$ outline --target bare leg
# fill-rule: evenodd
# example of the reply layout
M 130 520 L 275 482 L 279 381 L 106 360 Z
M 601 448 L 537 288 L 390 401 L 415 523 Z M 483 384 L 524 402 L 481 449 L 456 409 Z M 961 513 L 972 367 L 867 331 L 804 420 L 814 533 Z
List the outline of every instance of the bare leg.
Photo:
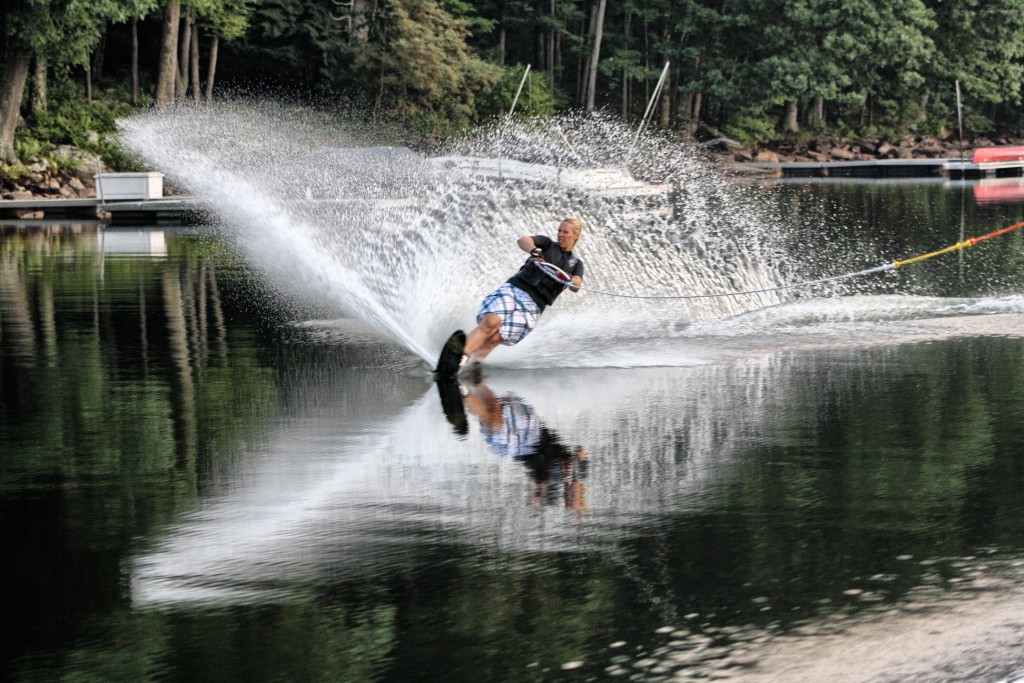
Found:
M 480 324 L 468 334 L 464 350 L 465 354 L 469 355 L 472 361 L 481 362 L 495 348 L 501 343 L 500 331 L 501 319 L 496 313 L 487 313 Z

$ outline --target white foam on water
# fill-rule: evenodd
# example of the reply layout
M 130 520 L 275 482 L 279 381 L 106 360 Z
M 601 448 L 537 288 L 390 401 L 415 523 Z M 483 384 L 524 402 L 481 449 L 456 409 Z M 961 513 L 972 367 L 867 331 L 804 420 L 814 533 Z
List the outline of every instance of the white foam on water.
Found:
M 554 234 L 561 217 L 580 215 L 586 227 L 577 251 L 585 261 L 587 289 L 636 297 L 713 294 L 770 288 L 802 280 L 795 257 L 788 254 L 782 221 L 754 207 L 691 145 L 654 135 L 643 136 L 633 148 L 633 131 L 612 119 L 579 116 L 485 127 L 429 156 L 403 148 L 375 146 L 366 131 L 295 108 L 233 103 L 224 105 L 150 112 L 120 122 L 124 143 L 217 213 L 222 233 L 278 291 L 318 306 L 329 328 L 339 315 L 356 319 L 430 364 L 452 329 L 473 327 L 480 300 L 519 268 L 525 256 L 514 243 L 523 234 Z M 916 337 L 914 321 L 960 316 L 966 334 L 975 326 L 972 316 L 1024 313 L 1024 296 L 972 299 L 901 296 L 833 296 L 856 292 L 859 281 L 844 281 L 809 292 L 795 290 L 692 299 L 621 298 L 589 292 L 563 294 L 524 343 L 492 354 L 488 362 L 497 367 L 690 365 L 717 361 L 725 351 L 790 343 L 795 336 L 860 342 L 885 338 L 896 344 Z M 569 182 L 582 174 L 621 173 L 624 169 L 642 182 L 673 186 L 673 197 L 616 197 Z
M 569 118 L 537 123 L 496 126 L 449 145 L 442 157 L 493 162 L 515 161 L 542 175 L 530 178 L 482 173 L 398 148 L 365 147 L 367 141 L 313 121 L 307 112 L 235 104 L 151 112 L 120 122 L 124 142 L 178 185 L 213 208 L 220 217 L 223 234 L 254 263 L 274 288 L 371 323 L 381 333 L 430 362 L 452 328 L 470 326 L 481 298 L 517 270 L 525 258 L 514 242 L 523 234 L 553 234 L 561 218 L 578 214 L 587 226 L 578 250 L 587 267 L 587 284 L 595 289 L 638 295 L 705 292 L 770 287 L 782 281 L 773 265 L 782 255 L 765 224 L 733 204 L 728 188 L 690 146 L 646 137 L 630 155 L 631 131 L 621 124 L 602 118 Z M 545 316 L 545 322 L 565 320 L 558 329 L 586 324 L 613 336 L 649 319 L 694 321 L 728 316 L 781 301 L 775 294 L 669 303 L 565 294 Z M 667 209 L 669 198 L 612 197 L 565 183 L 566 174 L 601 168 L 619 172 L 628 167 L 634 175 L 677 188 L 673 217 L 653 215 L 651 208 Z

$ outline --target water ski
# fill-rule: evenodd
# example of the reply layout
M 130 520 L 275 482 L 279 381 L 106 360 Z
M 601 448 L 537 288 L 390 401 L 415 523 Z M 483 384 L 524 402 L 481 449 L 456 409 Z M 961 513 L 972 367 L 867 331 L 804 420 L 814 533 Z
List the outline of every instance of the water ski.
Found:
M 437 377 L 452 378 L 458 374 L 463 356 L 463 352 L 466 341 L 466 334 L 461 330 L 456 330 L 445 343 L 442 349 L 434 372 Z

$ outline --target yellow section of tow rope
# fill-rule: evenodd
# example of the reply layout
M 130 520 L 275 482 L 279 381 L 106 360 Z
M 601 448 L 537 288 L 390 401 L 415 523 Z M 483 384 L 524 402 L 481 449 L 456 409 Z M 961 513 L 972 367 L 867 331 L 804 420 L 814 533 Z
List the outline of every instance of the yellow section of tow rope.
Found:
M 892 264 L 895 268 L 926 260 L 937 256 L 962 249 L 974 245 L 974 240 L 965 240 L 945 248 L 904 260 L 896 261 Z

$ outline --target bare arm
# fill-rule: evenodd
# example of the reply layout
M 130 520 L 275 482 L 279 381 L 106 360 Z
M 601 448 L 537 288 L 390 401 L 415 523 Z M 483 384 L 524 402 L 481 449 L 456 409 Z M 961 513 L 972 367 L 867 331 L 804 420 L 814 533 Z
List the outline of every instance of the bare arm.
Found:
M 522 236 L 517 240 L 517 244 L 519 248 L 528 253 L 535 249 L 536 245 L 534 241 L 532 236 Z

